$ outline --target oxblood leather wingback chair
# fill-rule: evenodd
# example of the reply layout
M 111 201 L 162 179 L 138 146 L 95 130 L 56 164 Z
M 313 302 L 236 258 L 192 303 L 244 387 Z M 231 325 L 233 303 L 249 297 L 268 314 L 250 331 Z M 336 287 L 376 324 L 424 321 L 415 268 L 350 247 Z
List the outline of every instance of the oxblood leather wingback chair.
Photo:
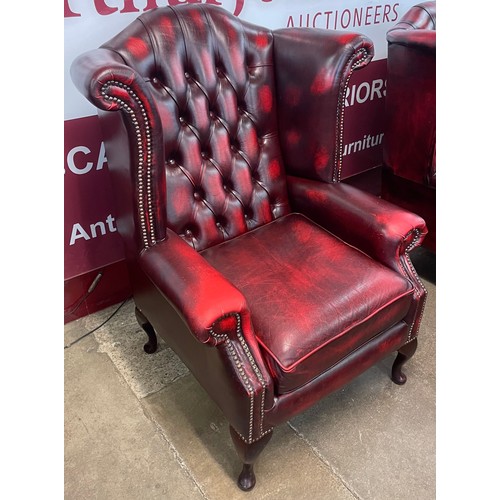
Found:
M 372 41 L 358 34 L 309 29 L 284 29 L 273 31 L 244 22 L 220 8 L 202 4 L 150 10 L 100 48 L 82 55 L 71 65 L 72 78 L 79 89 L 99 110 L 118 211 L 117 224 L 125 244 L 138 320 L 150 338 L 144 350 L 155 352 L 158 333 L 179 356 L 227 417 L 233 441 L 244 466 L 237 484 L 246 491 L 256 484 L 252 466 L 271 436 L 274 427 L 307 408 L 393 352 L 399 351 L 391 376 L 397 384 L 407 380 L 400 367 L 414 352 L 426 294 L 407 253 L 420 244 L 427 230 L 422 218 L 337 181 L 341 164 L 344 95 L 352 72 L 368 63 L 373 53 Z
M 383 148 L 384 164 L 382 188 L 382 197 L 418 214 L 427 222 L 428 234 L 423 245 L 435 253 L 436 247 L 436 2 L 425 2 L 412 7 L 387 34 L 388 51 L 387 64 L 386 121 Z

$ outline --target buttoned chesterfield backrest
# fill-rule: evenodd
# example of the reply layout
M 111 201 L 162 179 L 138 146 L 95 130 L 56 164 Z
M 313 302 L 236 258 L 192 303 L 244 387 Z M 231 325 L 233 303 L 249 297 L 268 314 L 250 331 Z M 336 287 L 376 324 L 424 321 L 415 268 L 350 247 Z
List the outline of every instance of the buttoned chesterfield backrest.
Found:
M 236 236 L 290 212 L 284 171 L 279 142 L 273 60 L 273 40 L 271 32 L 263 28 L 256 28 L 229 15 L 221 8 L 186 8 L 181 9 L 165 8 L 147 12 L 102 47 L 113 51 L 144 79 L 144 87 L 155 101 L 163 137 L 147 141 L 143 148 L 151 148 L 152 160 L 139 188 L 148 208 L 143 212 L 145 241 L 163 235 L 165 223 L 198 251 Z M 148 201 L 165 195 L 148 192 L 155 186 L 164 186 L 166 177 L 166 214 L 156 214 L 158 201 L 148 206 Z M 149 227 L 157 219 L 161 227 Z M 155 165 L 159 165 L 164 171 L 153 171 Z M 149 130 L 159 129 L 150 123 Z

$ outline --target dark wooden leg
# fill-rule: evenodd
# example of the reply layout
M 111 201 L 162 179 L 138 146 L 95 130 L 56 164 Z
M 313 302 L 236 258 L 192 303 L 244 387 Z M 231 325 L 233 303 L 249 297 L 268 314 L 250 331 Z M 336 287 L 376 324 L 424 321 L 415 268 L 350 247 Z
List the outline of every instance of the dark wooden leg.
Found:
M 243 463 L 243 467 L 238 479 L 238 485 L 241 490 L 245 491 L 249 491 L 255 486 L 256 482 L 253 466 L 256 460 L 271 438 L 272 436 L 272 431 L 266 434 L 257 441 L 249 444 L 245 442 L 235 430 L 230 425 L 230 433 L 235 447 L 239 457 Z
M 407 379 L 406 375 L 402 372 L 402 368 L 405 363 L 413 356 L 417 348 L 417 338 L 406 344 L 398 350 L 398 353 L 393 365 L 392 370 L 392 381 L 397 384 L 401 385 L 405 384 Z
M 142 312 L 136 307 L 135 312 L 136 317 L 139 324 L 148 336 L 148 342 L 144 346 L 144 351 L 149 354 L 156 352 L 157 348 L 157 337 L 153 327 L 149 322 Z

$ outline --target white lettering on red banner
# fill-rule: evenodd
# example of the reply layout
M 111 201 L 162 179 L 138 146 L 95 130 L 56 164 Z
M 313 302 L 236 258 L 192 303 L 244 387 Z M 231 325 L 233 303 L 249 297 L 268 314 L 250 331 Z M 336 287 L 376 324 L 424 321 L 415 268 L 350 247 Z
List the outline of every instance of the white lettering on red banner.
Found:
M 345 106 L 352 106 L 355 104 L 362 104 L 368 101 L 372 101 L 376 98 L 380 99 L 386 95 L 386 81 L 382 79 L 375 79 L 371 82 L 367 81 L 348 87 L 345 100 Z
M 348 144 L 345 144 L 344 147 L 343 156 L 347 156 L 354 153 L 370 148 L 381 145 L 384 133 L 380 133 L 375 135 L 365 134 L 362 139 L 357 140 Z
M 92 151 L 86 146 L 74 146 L 68 153 L 66 159 L 67 166 L 72 173 L 79 175 L 83 175 L 89 173 L 95 165 L 95 170 L 101 170 L 106 162 L 107 164 L 107 159 L 105 155 L 105 151 L 104 142 L 101 142 L 98 158 L 96 163 L 87 160 Z
M 103 236 L 109 233 L 112 233 L 117 231 L 115 224 L 115 218 L 111 214 L 106 217 L 105 222 L 100 221 L 93 223 L 89 225 L 88 231 L 79 223 L 73 224 L 69 245 L 74 245 L 77 240 L 82 239 L 86 241 Z

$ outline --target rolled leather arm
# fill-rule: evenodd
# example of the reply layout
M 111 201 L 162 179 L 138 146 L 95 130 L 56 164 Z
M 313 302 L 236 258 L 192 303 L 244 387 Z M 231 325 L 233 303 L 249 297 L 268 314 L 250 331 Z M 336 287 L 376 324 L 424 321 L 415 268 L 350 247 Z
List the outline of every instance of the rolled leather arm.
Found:
M 246 301 L 242 293 L 190 246 L 171 230 L 167 230 L 168 238 L 141 252 L 139 259 L 139 265 L 144 273 L 181 315 L 191 331 L 200 342 L 215 345 L 225 340 L 226 336 L 236 335 L 238 329 L 244 330 L 244 337 L 253 336 L 253 331 L 250 321 L 250 316 Z
M 114 52 L 105 48 L 99 48 L 84 53 L 75 59 L 70 68 L 70 75 L 77 89 L 95 106 L 106 111 L 113 111 L 123 108 L 123 102 L 135 108 L 137 102 L 146 103 L 154 102 L 142 77 L 132 68 L 125 64 L 121 56 Z
M 128 133 L 128 142 L 136 151 L 118 161 L 109 163 L 110 171 L 124 171 L 128 168 L 136 170 L 132 175 L 138 191 L 139 202 L 136 225 L 141 225 L 140 244 L 146 246 L 164 238 L 166 224 L 160 201 L 165 195 L 165 183 L 163 133 L 159 113 L 146 81 L 115 52 L 105 48 L 99 48 L 82 54 L 72 62 L 70 71 L 73 82 L 80 92 L 98 109 L 106 111 L 120 111 Z M 120 151 L 129 146 L 125 137 L 120 138 L 120 133 L 115 124 L 108 125 L 108 121 L 101 121 L 107 151 L 115 149 L 114 158 L 120 158 Z M 146 216 L 140 215 L 141 210 Z M 109 141 L 106 137 L 114 139 Z
M 387 41 L 391 44 L 396 44 L 419 50 L 425 50 L 435 52 L 436 50 L 436 31 L 432 30 L 410 30 L 399 29 L 390 31 L 387 35 Z
M 422 218 L 393 204 L 344 183 L 325 183 L 289 176 L 288 181 L 290 199 L 293 209 L 304 214 L 323 227 L 353 246 L 361 250 L 374 259 L 401 273 L 406 274 L 401 267 L 401 255 L 420 245 L 427 232 L 426 224 Z
M 260 352 L 251 322 L 250 315 L 245 299 L 241 292 L 175 233 L 167 228 L 167 238 L 142 252 L 138 262 L 141 269 L 160 292 L 174 307 L 181 316 L 196 339 L 202 343 L 212 346 L 220 346 L 221 351 L 226 354 L 220 358 L 227 375 L 213 396 L 217 402 L 224 395 L 219 407 L 224 408 L 230 399 L 225 391 L 234 391 L 235 397 L 242 403 L 225 410 L 232 416 L 231 424 L 245 441 L 251 443 L 271 430 L 264 420 L 264 409 L 272 407 L 274 394 L 273 383 Z M 212 376 L 210 373 L 198 376 Z

